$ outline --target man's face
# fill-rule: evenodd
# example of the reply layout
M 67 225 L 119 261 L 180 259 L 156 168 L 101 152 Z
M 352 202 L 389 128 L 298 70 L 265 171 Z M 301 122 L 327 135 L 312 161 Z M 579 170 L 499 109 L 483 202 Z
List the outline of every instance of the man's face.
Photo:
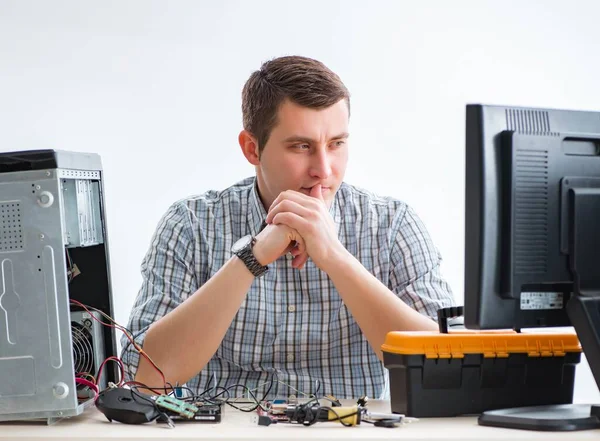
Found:
M 318 110 L 303 107 L 286 100 L 279 109 L 277 123 L 261 153 L 260 161 L 256 168 L 259 190 L 263 204 L 267 211 L 276 197 L 285 190 L 294 190 L 308 195 L 313 186 L 321 184 L 323 197 L 329 208 L 344 177 L 348 158 L 348 130 L 349 116 L 346 101 L 342 100 L 326 109 Z

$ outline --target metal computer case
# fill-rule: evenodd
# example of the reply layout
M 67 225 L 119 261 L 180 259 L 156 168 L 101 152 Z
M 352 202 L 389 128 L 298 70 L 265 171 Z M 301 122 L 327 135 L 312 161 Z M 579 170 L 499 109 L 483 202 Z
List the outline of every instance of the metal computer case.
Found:
M 112 329 L 101 325 L 89 315 L 78 311 L 69 300 L 76 300 L 113 316 L 108 249 L 104 209 L 102 169 L 99 155 L 48 150 L 0 153 L 0 421 L 44 418 L 50 423 L 58 419 L 79 414 L 94 401 L 78 399 L 75 378 L 75 365 L 82 353 L 73 336 L 79 325 L 87 325 L 88 346 L 92 348 L 93 368 L 97 370 L 99 361 L 116 354 L 116 337 Z M 116 372 L 113 362 L 104 369 L 103 383 L 115 380 Z

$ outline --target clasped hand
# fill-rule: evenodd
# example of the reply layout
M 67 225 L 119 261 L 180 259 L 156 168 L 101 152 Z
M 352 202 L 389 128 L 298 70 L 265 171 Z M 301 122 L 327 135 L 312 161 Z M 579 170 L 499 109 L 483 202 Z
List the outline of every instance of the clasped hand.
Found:
M 337 236 L 335 223 L 330 214 L 322 194 L 321 184 L 311 187 L 310 195 L 305 194 L 291 190 L 284 191 L 278 196 L 269 208 L 266 223 L 270 225 L 285 226 L 293 230 L 294 237 L 301 236 L 295 241 L 297 245 L 287 249 L 294 257 L 291 265 L 295 268 L 302 268 L 310 256 L 318 267 L 327 272 L 327 265 L 332 259 L 343 247 Z

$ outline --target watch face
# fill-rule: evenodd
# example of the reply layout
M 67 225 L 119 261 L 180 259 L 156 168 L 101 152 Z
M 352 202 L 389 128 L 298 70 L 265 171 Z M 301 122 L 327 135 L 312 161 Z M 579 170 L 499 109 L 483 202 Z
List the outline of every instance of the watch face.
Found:
M 252 240 L 252 236 L 250 235 L 246 235 L 236 241 L 232 247 L 232 251 L 233 253 L 237 253 L 249 244 L 250 244 Z

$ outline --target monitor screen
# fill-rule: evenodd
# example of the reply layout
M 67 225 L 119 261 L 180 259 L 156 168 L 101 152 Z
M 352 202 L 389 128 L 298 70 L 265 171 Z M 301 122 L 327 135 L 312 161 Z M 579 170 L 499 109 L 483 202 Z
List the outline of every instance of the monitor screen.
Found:
M 600 290 L 600 192 L 600 112 L 590 112 L 477 105 L 468 105 L 466 111 L 465 302 L 465 326 L 476 329 L 523 328 L 571 325 L 565 306 L 576 290 Z M 572 271 L 575 261 L 579 271 Z

